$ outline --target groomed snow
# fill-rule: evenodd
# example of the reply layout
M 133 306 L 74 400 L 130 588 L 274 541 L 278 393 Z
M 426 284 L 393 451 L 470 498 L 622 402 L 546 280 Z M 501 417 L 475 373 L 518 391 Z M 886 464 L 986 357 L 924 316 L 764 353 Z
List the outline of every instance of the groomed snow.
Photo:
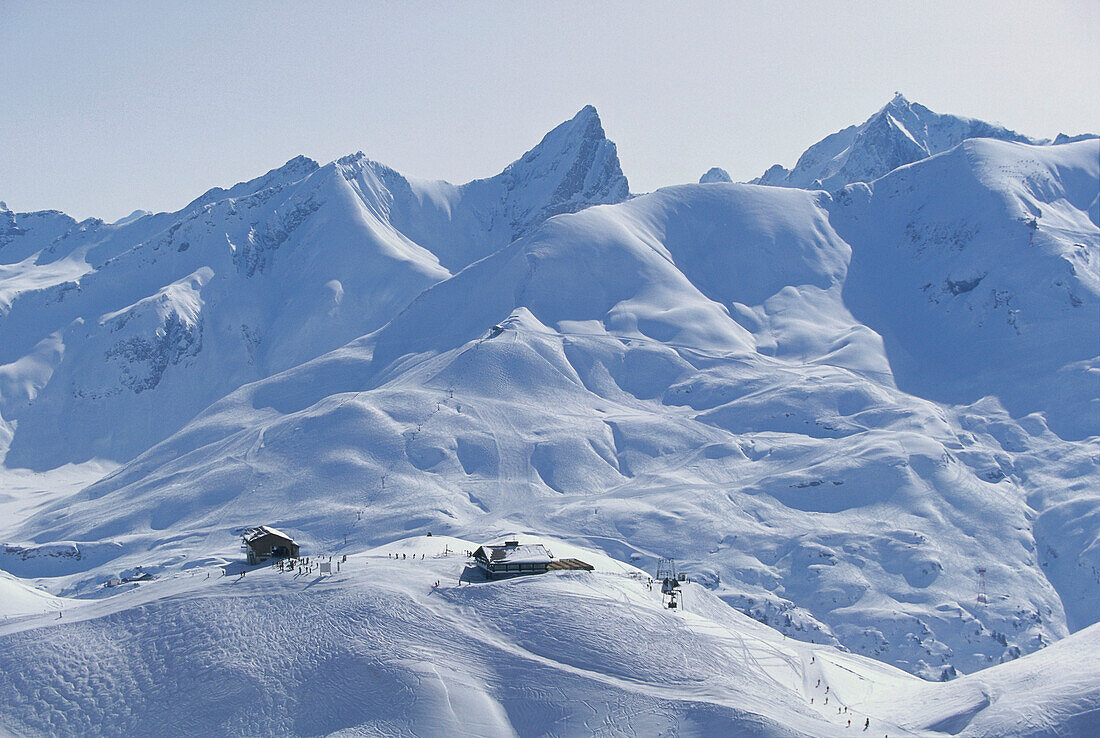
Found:
M 60 621 L 55 612 L 0 621 L 0 725 L 14 733 L 96 733 L 106 735 L 161 734 L 330 734 L 339 732 L 463 736 L 633 734 L 804 736 L 851 735 L 870 721 L 868 735 L 1083 735 L 1099 725 L 1100 672 L 1092 659 L 1067 669 L 1055 650 L 948 684 L 931 684 L 874 661 L 790 639 L 736 612 L 697 584 L 684 583 L 680 609 L 668 610 L 644 573 L 592 552 L 536 535 L 533 539 L 596 564 L 594 573 L 556 573 L 488 582 L 473 574 L 464 553 L 477 543 L 452 537 L 420 536 L 333 560 L 333 576 L 281 572 L 270 566 L 250 568 L 243 577 L 219 567 L 200 567 L 142 584 L 104 600 L 66 604 Z M 1095 648 L 1100 632 L 1094 627 L 1071 638 L 1077 646 Z M 1040 691 L 1024 686 L 1042 678 Z

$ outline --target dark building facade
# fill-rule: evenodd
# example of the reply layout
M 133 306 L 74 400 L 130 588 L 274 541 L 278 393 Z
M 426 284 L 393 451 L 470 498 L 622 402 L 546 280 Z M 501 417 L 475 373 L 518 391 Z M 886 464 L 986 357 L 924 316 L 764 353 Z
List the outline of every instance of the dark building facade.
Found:
M 283 558 L 298 558 L 300 554 L 300 546 L 293 539 L 280 531 L 267 526 L 261 526 L 247 532 L 243 537 L 249 565 L 255 565 L 272 559 Z

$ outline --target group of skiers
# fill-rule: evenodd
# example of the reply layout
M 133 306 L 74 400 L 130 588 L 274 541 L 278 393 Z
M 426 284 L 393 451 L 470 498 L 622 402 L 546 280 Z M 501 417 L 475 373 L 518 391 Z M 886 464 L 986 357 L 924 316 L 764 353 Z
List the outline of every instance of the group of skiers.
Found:
M 305 557 L 298 559 L 279 559 L 273 562 L 273 567 L 277 568 L 280 572 L 291 571 L 296 571 L 296 575 L 307 575 L 319 570 L 320 566 L 320 562 L 313 559 L 313 557 Z M 347 561 L 347 554 L 336 560 L 336 570 L 339 571 L 341 564 Z M 334 557 L 328 555 L 327 562 L 331 565 Z
M 830 689 L 829 685 L 825 685 L 825 695 L 824 704 L 829 704 L 829 696 Z M 838 706 L 837 709 L 838 714 L 848 714 L 848 706 Z M 866 732 L 869 728 L 869 717 L 866 717 L 863 729 Z M 814 687 L 818 689 L 821 687 L 821 679 L 819 678 Z M 847 719 L 847 727 L 851 727 L 851 719 Z M 809 703 L 814 704 L 814 698 L 812 696 Z M 812 657 L 811 663 L 814 663 L 816 657 Z

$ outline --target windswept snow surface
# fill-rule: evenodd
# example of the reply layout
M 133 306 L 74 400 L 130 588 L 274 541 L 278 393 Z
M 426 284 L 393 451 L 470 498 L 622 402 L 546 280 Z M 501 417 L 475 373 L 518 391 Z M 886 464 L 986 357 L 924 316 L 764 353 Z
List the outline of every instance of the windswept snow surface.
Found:
M 0 530 L 0 563 L 21 603 L 3 629 L 0 724 L 15 732 L 116 732 L 186 714 L 179 732 L 315 734 L 339 731 L 552 735 L 600 732 L 822 736 L 851 730 L 821 708 L 807 675 L 846 685 L 845 703 L 891 735 L 1091 735 L 1097 716 L 1096 639 L 1100 592 L 1100 141 L 1091 138 L 1048 145 L 986 139 L 944 143 L 966 127 L 941 118 L 926 120 L 925 153 L 835 192 L 708 181 L 632 197 L 594 110 L 586 107 L 498 176 L 460 186 L 411 180 L 359 154 L 322 166 L 301 158 L 252 182 L 208 192 L 182 212 L 77 224 L 59 213 L 0 214 L 0 448 L 6 447 L 3 507 L 14 515 Z M 597 572 L 434 590 L 463 570 L 455 561 L 395 570 L 385 545 L 463 549 L 515 532 L 542 531 L 555 553 L 599 563 Z M 309 552 L 345 552 L 357 576 L 316 583 L 266 570 L 236 582 L 204 575 L 240 558 L 239 531 L 264 523 L 288 532 Z M 687 613 L 669 613 L 623 561 L 650 571 L 668 555 L 691 577 Z M 63 612 L 33 614 L 38 596 L 75 599 Z M 44 627 L 69 650 L 51 662 L 40 634 Z M 106 589 L 105 582 L 143 573 L 158 580 Z M 106 696 L 77 714 L 67 708 L 98 688 Z M 35 691 L 35 673 L 47 667 L 53 691 Z M 144 645 L 168 622 L 163 653 Z M 197 685 L 195 665 L 213 662 L 214 677 Z
M 477 543 L 438 536 L 407 539 L 349 557 L 331 577 L 255 568 L 242 577 L 204 566 L 137 586 L 116 596 L 0 623 L 0 725 L 16 734 L 190 735 L 253 734 L 283 735 L 356 734 L 485 736 L 531 735 L 840 736 L 870 726 L 869 735 L 1084 735 L 1099 725 L 1100 673 L 1093 659 L 1065 669 L 1050 652 L 946 684 L 931 684 L 869 659 L 790 639 L 734 611 L 698 584 L 684 584 L 680 609 L 668 610 L 645 574 L 602 556 L 533 536 L 560 554 L 582 555 L 597 567 L 593 573 L 556 573 L 487 583 L 471 573 L 464 554 Z M 1094 626 L 1054 648 L 1095 648 L 1099 632 Z

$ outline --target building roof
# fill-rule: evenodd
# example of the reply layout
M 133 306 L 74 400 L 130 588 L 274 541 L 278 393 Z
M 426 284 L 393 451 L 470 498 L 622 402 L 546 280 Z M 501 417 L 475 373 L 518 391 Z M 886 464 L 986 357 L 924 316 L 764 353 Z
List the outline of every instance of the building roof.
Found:
M 289 541 L 292 543 L 296 543 L 290 536 L 274 528 L 267 526 L 260 526 L 248 532 L 245 536 L 245 540 L 250 543 L 268 535 L 272 535 Z
M 511 545 L 507 543 L 500 545 L 490 545 L 482 546 L 480 550 L 486 554 L 490 564 L 517 563 L 549 563 L 553 558 L 551 552 L 542 544 Z

